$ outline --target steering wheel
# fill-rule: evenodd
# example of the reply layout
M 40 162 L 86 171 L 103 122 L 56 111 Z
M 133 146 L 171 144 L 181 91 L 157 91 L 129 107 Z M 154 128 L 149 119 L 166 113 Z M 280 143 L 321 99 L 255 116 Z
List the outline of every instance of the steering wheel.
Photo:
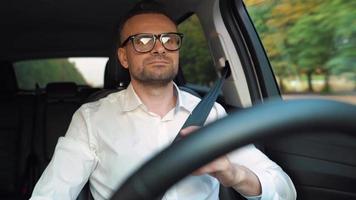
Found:
M 273 139 L 288 136 L 292 134 L 301 133 L 308 131 L 315 133 L 321 133 L 324 131 L 336 131 L 356 136 L 356 106 L 350 104 L 327 100 L 314 100 L 271 101 L 232 114 L 222 119 L 203 127 L 180 141 L 170 146 L 150 160 L 140 168 L 131 176 L 123 184 L 115 193 L 111 199 L 114 200 L 141 200 L 153 199 L 164 192 L 177 182 L 198 168 L 223 155 L 228 153 L 237 148 L 260 140 Z

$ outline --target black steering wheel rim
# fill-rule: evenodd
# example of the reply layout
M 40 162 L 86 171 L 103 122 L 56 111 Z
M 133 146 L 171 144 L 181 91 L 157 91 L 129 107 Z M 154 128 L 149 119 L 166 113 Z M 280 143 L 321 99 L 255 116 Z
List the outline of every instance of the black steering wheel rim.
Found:
M 116 200 L 130 200 L 153 199 L 168 189 L 174 184 L 198 168 L 220 156 L 226 154 L 239 147 L 264 139 L 270 139 L 289 136 L 292 134 L 307 132 L 319 133 L 323 131 L 336 131 L 356 136 L 356 106 L 350 104 L 327 100 L 312 99 L 312 100 L 272 101 L 235 113 L 202 128 L 180 141 L 170 146 L 150 160 L 140 168 L 131 176 L 123 184 L 115 193 L 111 199 Z M 165 174 L 158 174 L 163 171 Z

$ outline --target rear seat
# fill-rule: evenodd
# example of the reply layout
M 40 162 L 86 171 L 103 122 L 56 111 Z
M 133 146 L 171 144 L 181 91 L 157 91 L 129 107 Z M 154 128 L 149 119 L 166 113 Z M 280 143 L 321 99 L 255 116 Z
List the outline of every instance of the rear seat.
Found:
M 16 79 L 13 67 L 10 62 L 0 62 L 0 108 L 1 112 L 0 119 L 0 134 L 1 138 L 0 143 L 0 158 L 1 162 L 0 169 L 0 199 L 24 199 L 28 198 L 28 184 L 26 177 L 28 166 L 28 158 L 31 147 L 31 142 L 34 120 L 33 122 L 35 97 L 34 94 L 19 93 Z
M 0 170 L 0 200 L 17 200 L 28 199 L 32 191 L 35 184 L 52 157 L 58 138 L 65 135 L 73 114 L 76 111 L 91 92 L 97 90 L 85 90 L 78 92 L 78 86 L 74 83 L 69 82 L 65 83 L 49 83 L 46 87 L 44 91 L 38 90 L 37 95 L 35 93 L 19 92 L 13 67 L 11 62 L 0 62 L 0 107 L 1 111 L 0 122 L 0 135 L 2 138 L 0 141 L 0 157 L 1 161 Z
M 39 161 L 39 165 L 36 166 L 38 172 L 35 178 L 37 181 L 51 159 L 59 137 L 64 136 L 66 132 L 75 111 L 79 108 L 90 93 L 88 93 L 89 89 L 82 92 L 75 83 L 69 82 L 65 83 L 62 82 L 58 83 L 48 83 L 43 94 L 39 95 L 38 100 L 36 127 L 36 142 L 34 145 L 35 154 Z M 80 194 L 80 199 L 88 200 L 88 190 Z
M 37 133 L 36 138 L 35 152 L 36 151 L 40 161 L 40 170 L 41 174 L 49 162 L 53 154 L 58 138 L 65 135 L 73 114 L 81 106 L 82 100 L 78 92 L 78 88 L 76 84 L 71 82 L 60 83 L 51 83 L 47 84 L 44 94 L 41 94 L 38 99 L 36 130 Z

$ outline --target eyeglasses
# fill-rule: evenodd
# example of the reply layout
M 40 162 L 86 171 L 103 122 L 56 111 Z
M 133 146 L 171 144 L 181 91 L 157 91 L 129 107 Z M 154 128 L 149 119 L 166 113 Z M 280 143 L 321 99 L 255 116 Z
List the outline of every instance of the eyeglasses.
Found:
M 147 33 L 142 33 L 133 35 L 128 37 L 121 45 L 121 47 L 125 46 L 128 42 L 129 41 L 131 41 L 135 50 L 136 51 L 140 53 L 146 53 L 152 50 L 154 47 L 156 43 L 157 39 L 159 39 L 159 40 L 165 49 L 171 51 L 175 51 L 180 49 L 182 43 L 183 35 L 182 33 L 168 32 L 170 33 L 163 33 L 158 35 Z

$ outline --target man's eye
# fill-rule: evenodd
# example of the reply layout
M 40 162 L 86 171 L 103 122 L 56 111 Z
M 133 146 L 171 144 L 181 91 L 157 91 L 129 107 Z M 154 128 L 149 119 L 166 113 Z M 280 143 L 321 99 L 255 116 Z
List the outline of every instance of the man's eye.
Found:
M 152 41 L 152 38 L 146 37 L 142 37 L 144 38 L 140 38 L 138 41 L 138 43 L 145 45 Z
M 171 37 L 167 37 L 169 36 L 165 37 L 162 37 L 161 39 L 163 43 L 168 43 L 169 41 L 169 43 L 173 42 Z

